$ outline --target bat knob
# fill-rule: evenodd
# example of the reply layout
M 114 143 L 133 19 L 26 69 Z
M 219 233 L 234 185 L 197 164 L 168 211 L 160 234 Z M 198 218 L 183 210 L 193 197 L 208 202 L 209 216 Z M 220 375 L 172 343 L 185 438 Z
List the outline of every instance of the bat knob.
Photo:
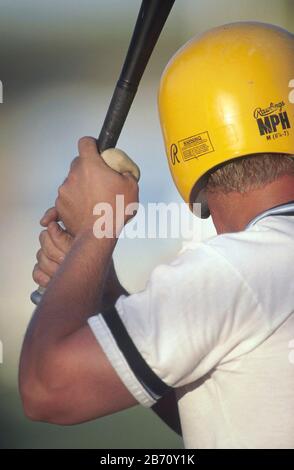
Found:
M 32 292 L 31 296 L 30 297 L 31 301 L 36 305 L 38 305 L 40 302 L 45 291 L 45 288 L 41 287 L 39 287 L 36 291 Z
M 119 149 L 114 148 L 110 148 L 102 152 L 101 156 L 107 165 L 114 170 L 121 174 L 127 172 L 131 173 L 136 180 L 139 181 L 140 175 L 140 169 L 136 164 L 126 153 Z

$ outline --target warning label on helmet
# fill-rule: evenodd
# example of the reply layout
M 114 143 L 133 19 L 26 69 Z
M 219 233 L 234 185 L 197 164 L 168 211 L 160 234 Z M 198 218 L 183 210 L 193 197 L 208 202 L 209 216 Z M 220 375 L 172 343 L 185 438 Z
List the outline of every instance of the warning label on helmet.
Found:
M 189 160 L 193 158 L 197 158 L 205 154 L 210 153 L 214 151 L 214 149 L 207 131 L 189 137 L 178 142 L 181 153 L 184 161 Z

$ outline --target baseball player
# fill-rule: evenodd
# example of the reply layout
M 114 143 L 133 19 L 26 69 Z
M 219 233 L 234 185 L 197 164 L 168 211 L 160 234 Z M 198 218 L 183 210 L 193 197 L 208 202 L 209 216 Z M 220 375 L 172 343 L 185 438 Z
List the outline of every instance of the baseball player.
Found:
M 177 52 L 164 71 L 159 90 L 159 108 L 166 149 L 173 178 L 184 200 L 194 209 L 194 203 L 201 204 L 201 217 L 211 216 L 218 235 L 206 241 L 189 244 L 171 263 L 156 266 L 143 292 L 129 295 L 118 281 L 111 259 L 118 237 L 95 238 L 93 206 L 104 201 L 114 208 L 116 194 L 124 195 L 125 205 L 138 202 L 138 184 L 130 173 L 120 174 L 108 167 L 97 151 L 95 139 L 83 137 L 79 142 L 79 157 L 74 160 L 67 178 L 59 189 L 55 207 L 48 210 L 41 222 L 45 228 L 40 237 L 41 245 L 33 275 L 35 281 L 47 288 L 42 301 L 35 311 L 24 340 L 20 366 L 20 390 L 26 415 L 31 419 L 60 424 L 80 423 L 140 404 L 154 409 L 173 429 L 182 434 L 186 448 L 294 448 L 294 366 L 290 355 L 294 337 L 294 95 L 294 39 L 292 34 L 276 26 L 252 22 L 241 22 L 218 27 L 193 39 Z M 118 221 L 113 214 L 113 222 L 118 234 L 130 216 Z M 66 230 L 59 228 L 58 220 L 62 220 Z

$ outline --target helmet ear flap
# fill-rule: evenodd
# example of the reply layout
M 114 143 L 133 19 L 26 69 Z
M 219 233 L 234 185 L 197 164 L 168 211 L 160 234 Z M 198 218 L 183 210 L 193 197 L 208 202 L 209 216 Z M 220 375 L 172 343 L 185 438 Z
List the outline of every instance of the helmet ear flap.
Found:
M 209 175 L 209 172 L 200 178 L 194 185 L 190 194 L 189 203 L 190 210 L 196 215 L 202 217 L 200 218 L 206 219 L 210 216 L 210 212 L 208 207 L 206 195 L 205 193 Z

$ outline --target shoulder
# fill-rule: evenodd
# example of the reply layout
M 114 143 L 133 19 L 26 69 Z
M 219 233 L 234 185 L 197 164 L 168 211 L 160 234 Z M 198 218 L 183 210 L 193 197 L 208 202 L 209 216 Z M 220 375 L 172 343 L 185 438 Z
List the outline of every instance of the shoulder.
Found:
M 212 238 L 203 243 L 214 253 L 222 257 L 236 269 L 246 276 L 252 276 L 256 273 L 268 270 L 275 266 L 280 266 L 282 260 L 284 265 L 293 263 L 293 257 L 294 253 L 293 246 L 294 224 L 285 217 L 268 217 L 249 229 L 240 232 L 223 234 Z
M 147 289 L 153 293 L 160 293 L 160 299 L 165 297 L 164 293 L 168 294 L 169 302 L 182 303 L 184 302 L 186 306 L 190 303 L 196 302 L 199 308 L 200 304 L 210 305 L 214 308 L 218 298 L 225 304 L 224 297 L 229 301 L 234 295 L 236 299 L 240 295 L 245 300 L 247 294 L 251 296 L 251 292 L 247 285 L 246 280 L 239 269 L 237 259 L 233 260 L 230 254 L 232 250 L 232 242 L 229 236 L 217 236 L 210 240 L 196 243 L 188 243 L 185 247 L 172 262 L 158 265 L 151 274 Z M 234 238 L 233 243 L 238 243 Z

